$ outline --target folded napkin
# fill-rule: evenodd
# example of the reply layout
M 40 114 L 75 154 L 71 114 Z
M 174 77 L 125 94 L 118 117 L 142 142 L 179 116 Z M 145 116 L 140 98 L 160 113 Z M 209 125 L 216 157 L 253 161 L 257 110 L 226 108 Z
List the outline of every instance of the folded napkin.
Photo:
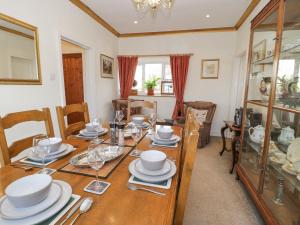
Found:
M 25 164 L 29 164 L 35 166 L 39 166 L 39 167 L 44 165 L 42 162 L 37 162 L 26 157 L 26 158 L 21 159 L 20 162 L 24 163 Z M 45 167 L 46 166 L 47 166 L 57 160 L 58 159 L 55 159 L 48 161 L 49 160 L 45 160 Z
M 57 213 L 50 218 L 45 221 L 41 223 L 38 224 L 41 225 L 55 225 L 69 210 L 80 198 L 80 196 L 78 195 L 72 194 L 71 198 L 70 199 L 66 205 Z
M 134 184 L 142 185 L 147 186 L 160 188 L 165 189 L 170 189 L 172 181 L 172 178 L 168 179 L 168 180 L 157 183 L 152 183 L 143 181 L 137 178 L 133 175 L 129 178 L 128 182 Z

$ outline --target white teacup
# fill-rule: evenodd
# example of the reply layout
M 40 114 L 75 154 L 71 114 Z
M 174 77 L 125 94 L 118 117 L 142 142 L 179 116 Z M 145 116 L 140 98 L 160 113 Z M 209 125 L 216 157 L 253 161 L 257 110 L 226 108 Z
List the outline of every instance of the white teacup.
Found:
M 95 132 L 102 127 L 102 125 L 96 122 L 93 122 L 86 124 L 86 130 L 89 132 Z
M 142 116 L 133 116 L 132 118 L 132 122 L 136 125 L 142 126 L 144 122 L 144 117 Z
M 156 150 L 149 150 L 147 151 L 143 151 L 140 156 L 141 161 L 143 166 L 145 169 L 153 171 L 162 169 L 165 163 L 167 157 L 166 154 L 160 151 Z

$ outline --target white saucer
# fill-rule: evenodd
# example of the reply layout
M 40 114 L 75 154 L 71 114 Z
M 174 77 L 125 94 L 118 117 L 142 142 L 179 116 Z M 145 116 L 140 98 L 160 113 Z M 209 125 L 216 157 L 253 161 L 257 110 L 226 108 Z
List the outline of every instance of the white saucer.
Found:
M 100 128 L 102 129 L 98 132 L 89 132 L 85 129 L 80 130 L 80 135 L 88 137 L 93 137 L 102 135 L 102 134 L 107 132 L 109 130 L 106 128 Z
M 171 137 L 172 138 L 166 139 L 160 138 L 158 134 L 156 133 L 154 133 L 154 138 L 155 140 L 164 141 L 176 141 L 178 138 L 179 137 L 173 134 Z
M 135 164 L 135 169 L 139 172 L 145 175 L 150 176 L 161 176 L 167 174 L 169 172 L 170 172 L 172 165 L 171 167 L 171 162 L 168 160 L 166 160 L 166 161 L 163 168 L 161 170 L 151 171 L 144 168 L 140 159 L 138 159 Z
M 283 170 L 287 173 L 291 175 L 297 175 L 297 173 L 295 169 L 291 168 L 291 167 L 289 163 L 287 163 L 282 166 L 282 170 Z
M 137 160 L 141 160 L 139 159 L 134 159 L 129 165 L 129 172 L 133 175 L 139 179 L 147 182 L 156 183 L 164 181 L 169 179 L 175 175 L 176 173 L 176 166 L 172 161 L 171 164 L 171 171 L 166 174 L 159 176 L 148 176 L 143 174 L 139 172 L 135 169 L 135 164 Z
M 143 122 L 142 127 L 143 128 L 147 128 L 151 125 L 147 122 Z M 132 122 L 130 122 L 129 121 L 128 126 L 135 126 L 137 125 Z
M 58 212 L 67 204 L 70 199 L 72 194 L 72 190 L 71 186 L 67 183 L 63 181 L 58 180 L 54 180 L 55 182 L 60 184 L 62 188 L 62 194 L 58 201 L 51 206 L 51 207 L 36 215 L 28 217 L 23 219 L 15 220 L 9 220 L 1 218 L 0 219 L 0 224 L 3 225 L 28 225 L 37 224 L 42 222 L 50 218 Z
M 66 145 L 67 149 L 59 154 L 52 155 L 48 155 L 45 160 L 46 161 L 50 161 L 52 160 L 61 158 L 72 152 L 74 149 L 72 145 L 68 144 L 63 144 L 61 145 Z M 28 155 L 28 158 L 34 161 L 38 162 L 42 162 L 42 159 L 38 156 L 32 152 Z
M 15 208 L 9 201 L 6 196 L 3 196 L 0 200 L 0 215 L 2 218 L 11 220 L 18 219 L 22 219 L 31 216 L 35 215 L 47 209 L 52 206 L 55 202 L 57 202 L 60 197 L 62 193 L 62 188 L 60 184 L 56 182 L 53 182 L 48 195 L 43 201 L 33 206 L 24 208 Z
M 178 136 L 176 135 L 172 135 L 176 137 L 173 138 L 172 136 L 172 139 L 157 139 L 156 136 L 152 135 L 151 138 L 151 140 L 155 142 L 155 143 L 162 144 L 170 144 L 168 145 L 174 144 L 180 141 L 182 139 Z

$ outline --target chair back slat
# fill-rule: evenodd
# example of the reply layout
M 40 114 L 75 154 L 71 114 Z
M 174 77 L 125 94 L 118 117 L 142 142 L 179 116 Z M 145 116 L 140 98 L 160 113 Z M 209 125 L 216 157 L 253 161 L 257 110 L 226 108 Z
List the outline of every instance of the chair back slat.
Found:
M 46 134 L 50 137 L 54 137 L 54 133 L 53 126 L 51 116 L 49 108 L 43 108 L 43 111 L 35 110 L 31 110 L 20 112 L 12 113 L 8 114 L 2 118 L 0 116 L 0 140 L 1 160 L 1 164 L 6 165 L 10 163 L 10 159 L 18 154 L 24 150 L 32 146 L 33 137 L 37 135 L 29 137 L 24 138 L 13 142 L 10 146 L 8 146 L 6 137 L 5 133 L 5 129 L 9 129 L 18 124 L 26 122 L 30 122 L 32 121 L 37 122 L 44 121 L 45 126 L 46 130 Z
M 184 213 L 188 194 L 189 190 L 192 173 L 193 168 L 196 155 L 198 139 L 199 137 L 199 126 L 195 119 L 193 115 L 191 115 L 192 120 L 191 121 L 187 132 L 188 134 L 185 138 L 182 151 L 184 152 L 182 159 L 181 170 L 179 171 L 180 173 L 179 189 L 177 197 L 176 207 L 174 221 L 174 225 L 182 225 L 183 223 Z
M 131 109 L 134 108 L 140 107 L 143 108 L 152 109 L 155 114 L 157 115 L 157 103 L 155 100 L 154 102 L 139 100 L 128 100 L 127 117 L 127 122 L 128 124 L 131 120 L 132 115 L 131 114 Z M 144 115 L 145 119 L 148 119 L 146 115 Z
M 58 120 L 61 136 L 63 140 L 66 140 L 69 136 L 79 132 L 79 130 L 83 129 L 85 126 L 85 124 L 90 122 L 88 107 L 87 103 L 83 103 L 79 104 L 75 104 L 67 105 L 63 107 L 59 106 L 56 107 L 56 109 Z M 64 118 L 73 113 L 79 113 L 77 112 L 85 114 L 84 115 L 84 121 L 80 121 L 72 124 L 66 124 L 65 120 L 66 119 Z

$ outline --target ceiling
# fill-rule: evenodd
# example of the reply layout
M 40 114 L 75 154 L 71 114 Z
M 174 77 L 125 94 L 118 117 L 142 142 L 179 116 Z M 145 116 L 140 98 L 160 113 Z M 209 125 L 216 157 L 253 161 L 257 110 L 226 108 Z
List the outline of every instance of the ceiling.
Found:
M 138 13 L 136 10 L 132 0 L 80 0 L 95 13 L 121 34 L 168 31 L 213 28 L 234 27 L 244 13 L 251 2 L 251 0 L 175 0 L 173 7 L 170 12 L 169 11 L 161 8 L 154 18 L 150 11 L 143 13 Z M 208 13 L 211 18 L 205 18 Z M 138 20 L 138 25 L 133 22 Z

